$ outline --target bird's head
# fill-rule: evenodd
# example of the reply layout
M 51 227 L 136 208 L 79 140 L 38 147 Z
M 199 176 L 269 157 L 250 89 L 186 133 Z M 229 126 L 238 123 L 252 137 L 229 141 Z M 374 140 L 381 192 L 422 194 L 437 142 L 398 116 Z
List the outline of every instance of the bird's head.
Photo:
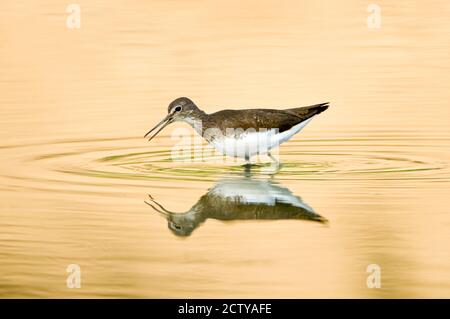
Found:
M 195 119 L 195 113 L 199 110 L 193 101 L 186 97 L 180 97 L 171 102 L 168 107 L 168 113 L 166 117 L 147 133 L 144 137 L 146 137 L 155 130 L 159 128 L 149 139 L 149 141 L 155 137 L 160 131 L 168 125 L 174 122 L 179 121 L 187 121 Z

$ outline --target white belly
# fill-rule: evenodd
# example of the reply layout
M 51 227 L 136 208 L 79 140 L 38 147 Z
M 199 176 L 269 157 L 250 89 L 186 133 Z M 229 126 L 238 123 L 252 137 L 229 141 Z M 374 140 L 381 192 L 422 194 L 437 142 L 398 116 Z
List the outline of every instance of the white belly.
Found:
M 232 179 L 228 180 L 220 180 L 209 192 L 224 199 L 232 200 L 232 202 L 248 205 L 253 204 L 261 204 L 269 206 L 275 206 L 280 203 L 284 203 L 293 206 L 302 208 L 311 213 L 315 213 L 313 209 L 292 193 L 289 189 L 275 185 L 265 180 L 241 179 Z
M 277 134 L 277 130 L 270 130 L 255 132 L 245 132 L 238 138 L 230 137 L 226 137 L 215 139 L 211 144 L 220 152 L 228 156 L 247 158 L 257 154 L 266 154 L 273 148 L 288 140 L 297 133 L 311 121 L 313 117 L 294 126 L 291 129 Z

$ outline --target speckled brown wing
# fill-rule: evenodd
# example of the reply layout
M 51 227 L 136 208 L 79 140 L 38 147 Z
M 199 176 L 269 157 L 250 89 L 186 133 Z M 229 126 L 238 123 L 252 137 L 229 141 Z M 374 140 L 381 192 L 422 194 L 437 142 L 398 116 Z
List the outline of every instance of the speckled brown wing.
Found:
M 235 110 L 223 110 L 209 115 L 207 122 L 205 127 L 210 127 L 219 128 L 223 133 L 228 128 L 241 129 L 245 130 L 253 128 L 254 130 L 278 128 L 280 132 L 288 130 L 294 126 L 325 110 L 329 105 L 326 103 L 319 104 L 305 107 L 281 110 L 271 109 L 257 109 Z

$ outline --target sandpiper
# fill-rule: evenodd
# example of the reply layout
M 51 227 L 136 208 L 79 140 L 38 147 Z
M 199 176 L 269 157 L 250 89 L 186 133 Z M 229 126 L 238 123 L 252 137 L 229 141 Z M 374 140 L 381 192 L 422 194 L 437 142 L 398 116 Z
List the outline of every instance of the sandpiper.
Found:
M 189 209 L 185 212 L 171 212 L 159 203 L 150 195 L 145 203 L 150 206 L 157 212 L 167 219 L 169 228 L 178 236 L 188 236 L 204 222 L 208 219 L 214 219 L 224 221 L 251 220 L 304 220 L 327 223 L 327 219 L 319 215 L 299 197 L 293 194 L 290 190 L 275 183 L 271 179 L 266 180 L 257 178 L 252 178 L 250 174 L 240 178 L 228 178 L 220 180 Z
M 167 116 L 144 136 L 146 137 L 155 130 L 159 128 L 149 139 L 153 139 L 164 127 L 176 121 L 181 121 L 190 124 L 198 134 L 205 138 L 207 142 L 223 154 L 229 156 L 245 158 L 248 163 L 251 156 L 258 154 L 266 154 L 275 160 L 270 153 L 271 149 L 288 140 L 309 123 L 314 116 L 328 109 L 328 102 L 302 107 L 278 110 L 274 109 L 254 109 L 232 110 L 226 109 L 209 115 L 196 106 L 193 101 L 186 97 L 179 97 L 169 104 Z

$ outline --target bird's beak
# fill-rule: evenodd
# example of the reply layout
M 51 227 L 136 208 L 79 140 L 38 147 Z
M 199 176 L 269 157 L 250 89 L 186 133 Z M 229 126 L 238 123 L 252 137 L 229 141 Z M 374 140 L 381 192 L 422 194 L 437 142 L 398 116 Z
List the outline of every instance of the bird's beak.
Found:
M 159 127 L 155 134 L 152 135 L 149 139 L 149 141 L 153 139 L 158 133 L 168 125 L 173 122 L 173 116 L 172 118 L 171 114 L 168 114 L 163 120 L 156 125 L 156 126 L 146 133 L 144 137 L 146 137 L 156 129 Z

